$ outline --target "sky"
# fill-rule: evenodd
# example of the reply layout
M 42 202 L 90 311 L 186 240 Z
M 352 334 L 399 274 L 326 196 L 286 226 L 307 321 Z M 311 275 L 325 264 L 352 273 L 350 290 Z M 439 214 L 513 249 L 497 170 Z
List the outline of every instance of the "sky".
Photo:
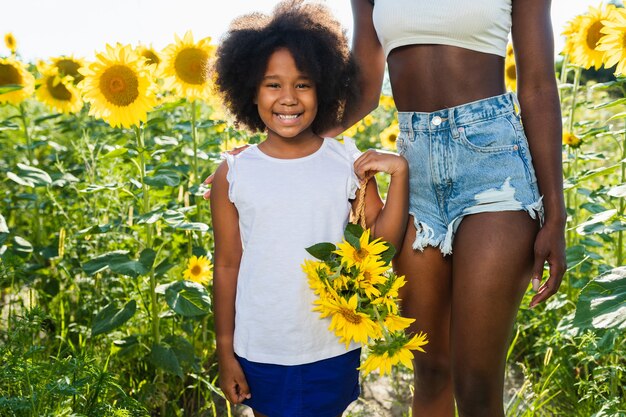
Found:
M 29 62 L 61 55 L 71 55 L 91 60 L 96 52 L 104 50 L 106 44 L 125 43 L 135 46 L 141 43 L 159 50 L 174 42 L 174 33 L 181 37 L 190 29 L 196 39 L 210 36 L 216 43 L 234 17 L 253 11 L 270 12 L 277 0 L 111 0 L 105 1 L 83 0 L 13 0 L 5 3 L 0 21 L 0 36 L 12 32 L 18 43 L 18 51 L 23 61 Z M 581 0 L 553 0 L 551 12 L 555 37 L 555 52 L 561 51 L 563 43 L 560 33 L 568 20 L 587 11 L 590 5 L 597 6 L 601 1 Z M 345 26 L 350 37 L 352 28 L 352 18 L 349 0 L 325 0 L 331 9 Z M 0 56 L 9 55 L 4 43 L 0 42 Z

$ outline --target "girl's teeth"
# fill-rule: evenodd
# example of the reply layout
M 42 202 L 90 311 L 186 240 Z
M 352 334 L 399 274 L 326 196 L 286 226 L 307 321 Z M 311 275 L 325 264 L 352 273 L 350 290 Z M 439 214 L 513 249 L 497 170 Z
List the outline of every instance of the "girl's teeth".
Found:
M 281 117 L 279 118 L 286 119 L 294 119 L 298 117 L 298 115 L 281 115 L 283 114 L 277 116 Z

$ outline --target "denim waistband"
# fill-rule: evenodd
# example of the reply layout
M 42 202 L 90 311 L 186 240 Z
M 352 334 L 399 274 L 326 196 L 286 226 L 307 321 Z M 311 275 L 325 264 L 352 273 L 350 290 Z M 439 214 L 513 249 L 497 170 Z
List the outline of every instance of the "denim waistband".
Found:
M 520 108 L 516 95 L 510 92 L 504 94 L 483 99 L 453 107 L 431 112 L 398 112 L 398 119 L 400 130 L 429 131 L 451 129 L 464 125 L 473 123 L 478 121 L 491 119 L 502 115 L 516 112 Z

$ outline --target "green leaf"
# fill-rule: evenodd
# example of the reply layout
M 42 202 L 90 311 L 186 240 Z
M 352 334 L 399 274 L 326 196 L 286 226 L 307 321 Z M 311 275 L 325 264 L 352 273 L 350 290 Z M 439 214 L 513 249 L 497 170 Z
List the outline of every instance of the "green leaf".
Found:
M 609 195 L 615 197 L 621 198 L 626 196 L 626 184 L 621 184 L 610 189 L 607 193 Z
M 7 176 L 12 180 L 17 183 L 21 185 L 32 187 L 50 185 L 52 182 L 52 180 L 48 173 L 38 168 L 33 167 L 25 164 L 18 163 L 18 175 L 11 172 L 7 172 Z
M 174 170 L 166 169 L 161 169 L 151 176 L 144 178 L 144 182 L 152 187 L 161 188 L 165 186 L 176 186 L 180 184 L 180 177 L 178 172 Z
M 131 300 L 121 309 L 117 309 L 113 303 L 109 304 L 97 314 L 91 329 L 91 337 L 104 333 L 107 333 L 114 329 L 119 327 L 132 318 L 136 311 L 137 306 L 135 300 Z
M 181 222 L 172 227 L 176 228 L 174 229 L 187 230 L 191 230 L 205 232 L 209 230 L 209 226 L 207 224 L 199 222 L 193 222 L 187 223 Z
M 210 313 L 211 303 L 210 297 L 205 287 L 200 284 L 191 281 L 181 280 L 173 283 L 165 287 L 165 300 L 172 310 L 185 317 L 191 317 L 202 316 Z
M 591 107 L 592 110 L 607 108 L 613 107 L 619 105 L 620 105 L 626 102 L 626 98 L 620 98 L 615 100 L 598 104 Z
M 0 213 L 0 233 L 8 233 L 10 232 L 7 225 L 5 218 Z
M 396 253 L 396 251 L 394 247 L 391 243 L 387 242 L 385 242 L 388 248 L 383 252 L 380 255 L 381 259 L 387 264 L 389 264 Z
M 153 249 L 149 248 L 145 248 L 141 253 L 139 258 L 139 262 L 143 265 L 149 270 L 151 270 L 154 263 L 156 257 L 156 253 Z
M 103 155 L 98 159 L 102 159 L 100 160 L 115 158 L 119 156 L 124 155 L 128 152 L 128 149 L 123 147 L 119 147 Z
M 89 275 L 93 275 L 109 268 L 110 262 L 116 259 L 125 260 L 129 259 L 128 255 L 128 251 L 123 250 L 119 250 L 106 253 L 93 258 L 85 263 L 82 267 L 83 271 Z
M 364 230 L 359 224 L 348 223 L 344 231 L 344 236 L 345 240 L 357 250 L 361 250 L 360 242 L 360 238 L 364 232 Z
M 167 372 L 178 376 L 182 378 L 183 376 L 183 372 L 177 357 L 173 350 L 171 348 L 161 345 L 153 345 L 151 351 L 149 358 L 150 362 L 156 367 L 162 369 Z
M 118 273 L 124 275 L 135 277 L 149 273 L 150 269 L 145 266 L 141 262 L 130 259 L 115 258 L 110 261 L 109 266 L 112 272 Z
M 577 232 L 581 234 L 588 234 L 589 226 L 597 224 L 603 224 L 612 219 L 616 215 L 617 211 L 616 209 L 612 209 L 597 213 L 592 216 L 586 221 L 580 224 L 576 227 Z
M 1 86 L 0 87 L 0 94 L 4 94 L 20 90 L 24 88 L 24 86 L 23 85 L 13 84 L 5 84 Z
M 31 243 L 25 239 L 19 236 L 14 236 L 13 239 L 13 250 L 16 252 L 25 253 L 29 253 L 33 252 L 33 247 Z
M 316 258 L 322 261 L 330 261 L 332 253 L 338 248 L 334 244 L 327 242 L 322 242 L 306 248 L 306 251 Z
M 582 289 L 577 303 L 574 321 L 574 326 L 581 328 L 605 328 L 626 329 L 626 266 L 620 266 L 609 271 L 603 274 L 591 281 Z

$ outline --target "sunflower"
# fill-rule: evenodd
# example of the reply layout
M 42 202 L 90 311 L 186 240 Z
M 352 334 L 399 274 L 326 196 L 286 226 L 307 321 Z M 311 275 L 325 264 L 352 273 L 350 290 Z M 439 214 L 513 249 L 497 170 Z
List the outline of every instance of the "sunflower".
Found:
M 155 94 L 156 86 L 150 71 L 143 63 L 143 59 L 136 54 L 129 45 L 118 44 L 114 47 L 107 45 L 106 52 L 97 54 L 96 60 L 87 67 L 78 70 L 85 78 L 79 85 L 83 92 L 85 100 L 91 103 L 89 114 L 101 118 L 114 127 L 120 126 L 131 127 L 147 120 L 147 113 L 156 105 L 156 98 Z
M 358 267 L 358 273 L 354 280 L 357 288 L 363 291 L 368 298 L 371 299 L 380 296 L 381 293 L 377 286 L 386 282 L 388 278 L 384 275 L 389 268 L 386 263 L 378 258 L 368 257 L 361 262 Z
M 11 32 L 4 34 L 4 40 L 6 47 L 10 50 L 12 54 L 15 54 L 17 50 L 17 42 L 14 36 Z
M 563 144 L 567 145 L 572 148 L 576 148 L 580 147 L 582 143 L 582 139 L 580 138 L 576 135 L 567 131 L 563 131 L 562 140 Z
M 154 67 L 158 67 L 162 60 L 160 56 L 160 53 L 150 46 L 143 45 L 139 45 L 136 49 L 137 53 L 144 58 L 147 65 L 154 65 Z
M 398 123 L 395 119 L 392 123 L 380 133 L 381 144 L 383 148 L 392 150 L 396 149 L 396 143 L 399 133 L 399 127 Z
M 357 310 L 357 295 L 355 294 L 348 300 L 342 297 L 335 298 L 331 298 L 321 301 L 322 313 L 322 317 L 331 316 L 331 323 L 328 329 L 332 331 L 340 338 L 340 342 L 346 344 L 347 349 L 351 341 L 367 344 L 369 338 L 376 338 L 381 336 L 381 330 L 377 325 L 368 315 Z
M 561 35 L 565 37 L 565 42 L 564 47 L 561 53 L 564 55 L 571 55 L 575 47 L 580 30 L 581 22 L 582 24 L 583 15 L 578 15 L 567 22 L 565 28 L 562 32 Z
M 415 321 L 415 319 L 403 317 L 395 314 L 390 314 L 385 317 L 384 322 L 385 327 L 392 332 L 400 331 L 405 329 L 409 327 L 409 325 Z
M 626 73 L 626 10 L 622 8 L 616 8 L 610 15 L 609 19 L 602 22 L 604 26 L 601 31 L 605 36 L 602 37 L 597 48 L 600 51 L 605 51 L 605 67 L 609 68 L 617 65 L 614 75 L 622 75 Z
M 385 95 L 381 95 L 379 101 L 379 106 L 380 106 L 388 110 L 393 109 L 395 109 L 395 102 L 392 96 Z
M 192 101 L 197 99 L 202 100 L 208 100 L 212 94 L 212 86 L 208 68 L 216 48 L 211 42 L 211 38 L 207 37 L 194 43 L 192 32 L 188 30 L 182 39 L 175 35 L 176 42 L 167 46 L 163 51 L 164 58 L 161 67 L 161 75 L 164 80 L 164 88 L 174 90 L 178 96 L 186 98 Z
M 397 299 L 399 295 L 399 289 L 406 284 L 405 276 L 397 276 L 394 274 L 391 279 L 392 279 L 390 287 L 383 290 L 382 294 L 378 297 L 371 301 L 373 305 L 384 305 L 390 313 L 397 314 L 398 310 Z
M 212 277 L 212 273 L 211 264 L 209 260 L 204 256 L 196 257 L 198 256 L 192 256 L 188 262 L 187 268 L 184 272 L 183 277 L 188 280 L 205 285 L 211 281 Z
M 604 58 L 604 51 L 597 49 L 600 40 L 604 35 L 602 32 L 604 25 L 603 21 L 608 20 L 611 13 L 616 7 L 613 5 L 608 5 L 603 8 L 601 6 L 597 8 L 590 6 L 589 11 L 581 20 L 578 35 L 575 35 L 573 49 L 571 55 L 571 62 L 588 70 L 592 65 L 597 70 L 602 66 Z
M 516 91 L 516 85 L 517 81 L 516 76 L 516 64 L 515 57 L 512 44 L 510 42 L 507 46 L 507 50 L 505 60 L 505 85 L 509 91 Z
M 387 245 L 379 238 L 376 239 L 370 242 L 370 229 L 366 229 L 359 238 L 359 248 L 357 248 L 345 240 L 341 243 L 337 244 L 338 249 L 333 252 L 342 257 L 342 262 L 348 267 L 359 264 L 369 257 L 379 255 L 388 249 Z
M 381 375 L 390 374 L 392 366 L 401 363 L 409 369 L 413 369 L 412 359 L 414 358 L 413 350 L 425 352 L 422 347 L 428 343 L 426 334 L 420 332 L 407 341 L 405 337 L 401 336 L 390 341 L 384 341 L 373 346 L 371 351 L 368 356 L 359 368 L 366 375 L 378 368 Z
M 12 58 L 0 58 L 0 89 L 6 87 L 8 92 L 0 93 L 0 104 L 5 103 L 18 104 L 33 94 L 34 90 L 35 82 L 34 76 L 27 70 L 24 64 Z M 11 89 L 10 86 L 18 86 L 22 88 L 15 90 Z
M 35 94 L 39 100 L 55 111 L 67 114 L 71 113 L 75 113 L 81 110 L 83 103 L 78 90 L 73 84 L 73 78 L 69 76 L 62 77 L 55 68 L 43 74 L 42 78 L 38 80 L 38 88 Z

